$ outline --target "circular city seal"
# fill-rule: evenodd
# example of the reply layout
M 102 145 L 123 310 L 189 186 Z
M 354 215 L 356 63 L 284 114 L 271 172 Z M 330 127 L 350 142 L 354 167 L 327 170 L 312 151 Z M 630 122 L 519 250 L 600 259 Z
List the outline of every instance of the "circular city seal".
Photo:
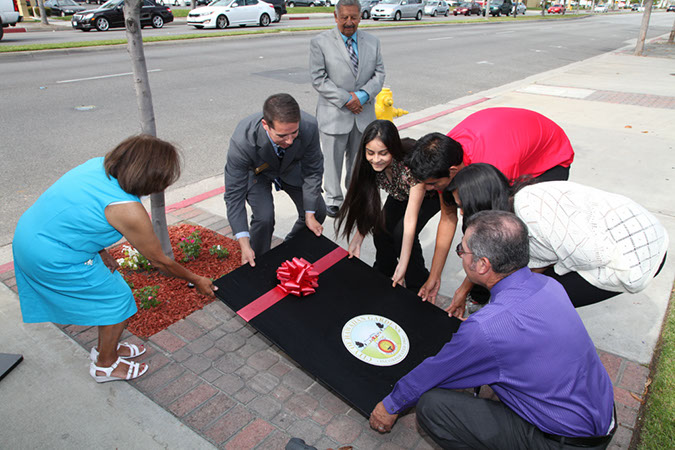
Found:
M 349 320 L 344 326 L 341 334 L 343 343 L 349 352 L 357 358 L 367 363 L 378 366 L 392 366 L 403 360 L 407 355 L 410 347 L 408 337 L 401 327 L 393 321 L 378 315 L 361 315 Z

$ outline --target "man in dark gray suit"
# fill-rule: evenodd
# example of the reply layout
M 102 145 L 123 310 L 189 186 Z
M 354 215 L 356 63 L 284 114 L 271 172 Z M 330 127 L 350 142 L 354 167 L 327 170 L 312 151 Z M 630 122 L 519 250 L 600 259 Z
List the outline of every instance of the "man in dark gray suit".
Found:
M 325 159 L 324 186 L 329 217 L 335 217 L 343 200 L 341 185 L 343 161 L 346 161 L 346 186 L 349 186 L 353 161 L 358 151 L 361 136 L 366 126 L 376 119 L 374 105 L 376 96 L 382 89 L 385 77 L 379 39 L 372 35 L 361 31 L 357 31 L 361 16 L 360 0 L 340 0 L 337 4 L 334 14 L 337 25 L 334 29 L 323 32 L 312 39 L 310 43 L 310 69 L 313 85 L 319 94 L 316 115 L 321 136 L 321 144 Z
M 317 123 L 313 116 L 301 111 L 297 102 L 291 95 L 282 93 L 270 96 L 264 103 L 263 112 L 251 115 L 240 122 L 232 135 L 225 168 L 225 199 L 228 219 L 242 252 L 242 264 L 248 263 L 255 267 L 255 257 L 270 250 L 275 223 L 272 184 L 278 190 L 284 190 L 291 198 L 297 208 L 298 218 L 286 239 L 289 239 L 306 226 L 319 237 L 322 233 L 327 208 L 320 192 L 323 172 L 323 158 L 320 147 Z M 250 229 L 248 224 L 245 202 L 251 207 L 252 213 Z

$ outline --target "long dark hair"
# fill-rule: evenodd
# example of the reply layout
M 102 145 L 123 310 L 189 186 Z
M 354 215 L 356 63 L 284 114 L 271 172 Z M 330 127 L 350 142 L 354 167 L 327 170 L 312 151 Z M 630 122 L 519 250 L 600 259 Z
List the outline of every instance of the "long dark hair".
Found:
M 484 163 L 475 163 L 465 167 L 458 172 L 446 189 L 443 194 L 445 201 L 454 204 L 452 194 L 456 189 L 463 213 L 463 231 L 465 231 L 465 225 L 470 217 L 478 212 L 486 210 L 499 210 L 513 212 L 511 199 L 513 191 L 505 175 L 492 165 Z
M 355 227 L 364 236 L 372 231 L 383 227 L 383 220 L 381 212 L 382 206 L 376 180 L 377 173 L 366 159 L 366 144 L 377 138 L 383 143 L 396 161 L 403 161 L 405 154 L 397 128 L 392 122 L 385 120 L 376 120 L 368 125 L 364 132 L 360 143 L 359 150 L 355 158 L 350 185 L 337 217 L 336 226 L 339 235 L 341 228 L 343 237 L 348 238 Z

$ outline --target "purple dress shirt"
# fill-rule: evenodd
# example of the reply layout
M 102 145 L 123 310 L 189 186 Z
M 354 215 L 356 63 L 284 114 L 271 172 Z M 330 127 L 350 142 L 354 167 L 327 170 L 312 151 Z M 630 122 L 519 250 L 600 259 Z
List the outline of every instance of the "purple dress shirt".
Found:
M 391 413 L 397 413 L 416 404 L 422 394 L 434 388 L 461 389 L 489 384 L 501 401 L 522 418 L 547 433 L 572 437 L 602 436 L 608 433 L 613 414 L 613 388 L 609 377 L 581 320 L 561 285 L 549 277 L 533 273 L 526 267 L 499 281 L 492 289 L 490 303 L 472 315 L 460 326 L 459 330 L 437 355 L 428 358 L 399 381 L 383 402 L 386 410 Z

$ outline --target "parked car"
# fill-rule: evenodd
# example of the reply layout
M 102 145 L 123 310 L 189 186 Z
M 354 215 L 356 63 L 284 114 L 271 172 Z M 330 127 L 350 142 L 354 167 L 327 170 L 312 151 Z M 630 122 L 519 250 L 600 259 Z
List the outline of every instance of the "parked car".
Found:
M 595 7 L 594 12 L 604 13 L 608 12 L 608 5 L 606 4 L 600 4 Z
M 83 11 L 72 16 L 71 23 L 72 27 L 87 32 L 94 28 L 100 31 L 106 31 L 110 28 L 117 27 L 124 27 L 124 16 L 123 12 L 124 0 L 111 0 L 101 5 L 98 9 Z M 159 5 L 153 0 L 143 0 L 143 4 L 141 8 L 140 19 L 141 26 L 151 26 L 154 28 L 162 28 L 165 23 L 173 22 L 174 18 L 170 8 L 166 6 Z
M 286 4 L 285 0 L 263 0 L 273 5 L 277 16 L 276 19 L 271 20 L 274 22 L 278 22 L 280 21 L 282 16 L 287 13 Z
M 425 5 L 424 10 L 424 14 L 434 17 L 437 15 L 441 15 L 448 16 L 450 7 L 445 0 L 431 0 Z
M 495 17 L 501 16 L 503 14 L 508 16 L 511 14 L 513 7 L 511 0 L 492 0 L 489 5 L 489 14 Z
M 550 14 L 565 14 L 565 6 L 560 4 L 554 4 L 549 7 L 547 12 Z
M 370 18 L 372 9 L 374 6 L 378 4 L 379 0 L 362 0 L 360 1 L 361 5 L 361 15 L 362 19 L 366 19 Z
M 514 14 L 521 15 L 525 15 L 527 10 L 527 8 L 525 4 L 523 3 L 519 3 L 515 4 L 515 10 Z
M 326 5 L 326 1 L 324 0 L 288 0 L 286 3 L 288 7 L 292 8 L 296 6 L 303 7 L 327 6 Z
M 16 1 L 10 0 L 0 0 L 0 41 L 4 34 L 4 28 L 10 26 L 14 26 L 23 19 L 18 10 L 18 6 Z
M 56 14 L 61 16 L 72 15 L 78 12 L 88 9 L 72 0 L 47 0 L 44 2 L 44 6 L 51 9 L 53 14 Z
M 453 10 L 453 15 L 457 16 L 458 15 L 464 15 L 469 16 L 473 14 L 480 15 L 482 10 L 481 6 L 477 3 L 473 2 L 466 2 L 461 4 Z
M 231 25 L 237 25 L 241 26 L 258 24 L 263 27 L 268 26 L 274 18 L 276 21 L 276 13 L 272 4 L 259 0 L 217 0 L 204 7 L 197 8 L 189 12 L 187 19 L 187 25 L 192 26 L 199 29 L 204 28 L 214 28 L 223 29 Z
M 423 5 L 422 0 L 381 0 L 377 5 L 372 8 L 371 13 L 372 20 L 387 19 L 391 19 L 397 21 L 403 18 L 414 18 L 417 20 L 421 20 L 423 13 Z
M 675 4 L 672 4 L 667 7 L 666 12 L 675 12 Z

